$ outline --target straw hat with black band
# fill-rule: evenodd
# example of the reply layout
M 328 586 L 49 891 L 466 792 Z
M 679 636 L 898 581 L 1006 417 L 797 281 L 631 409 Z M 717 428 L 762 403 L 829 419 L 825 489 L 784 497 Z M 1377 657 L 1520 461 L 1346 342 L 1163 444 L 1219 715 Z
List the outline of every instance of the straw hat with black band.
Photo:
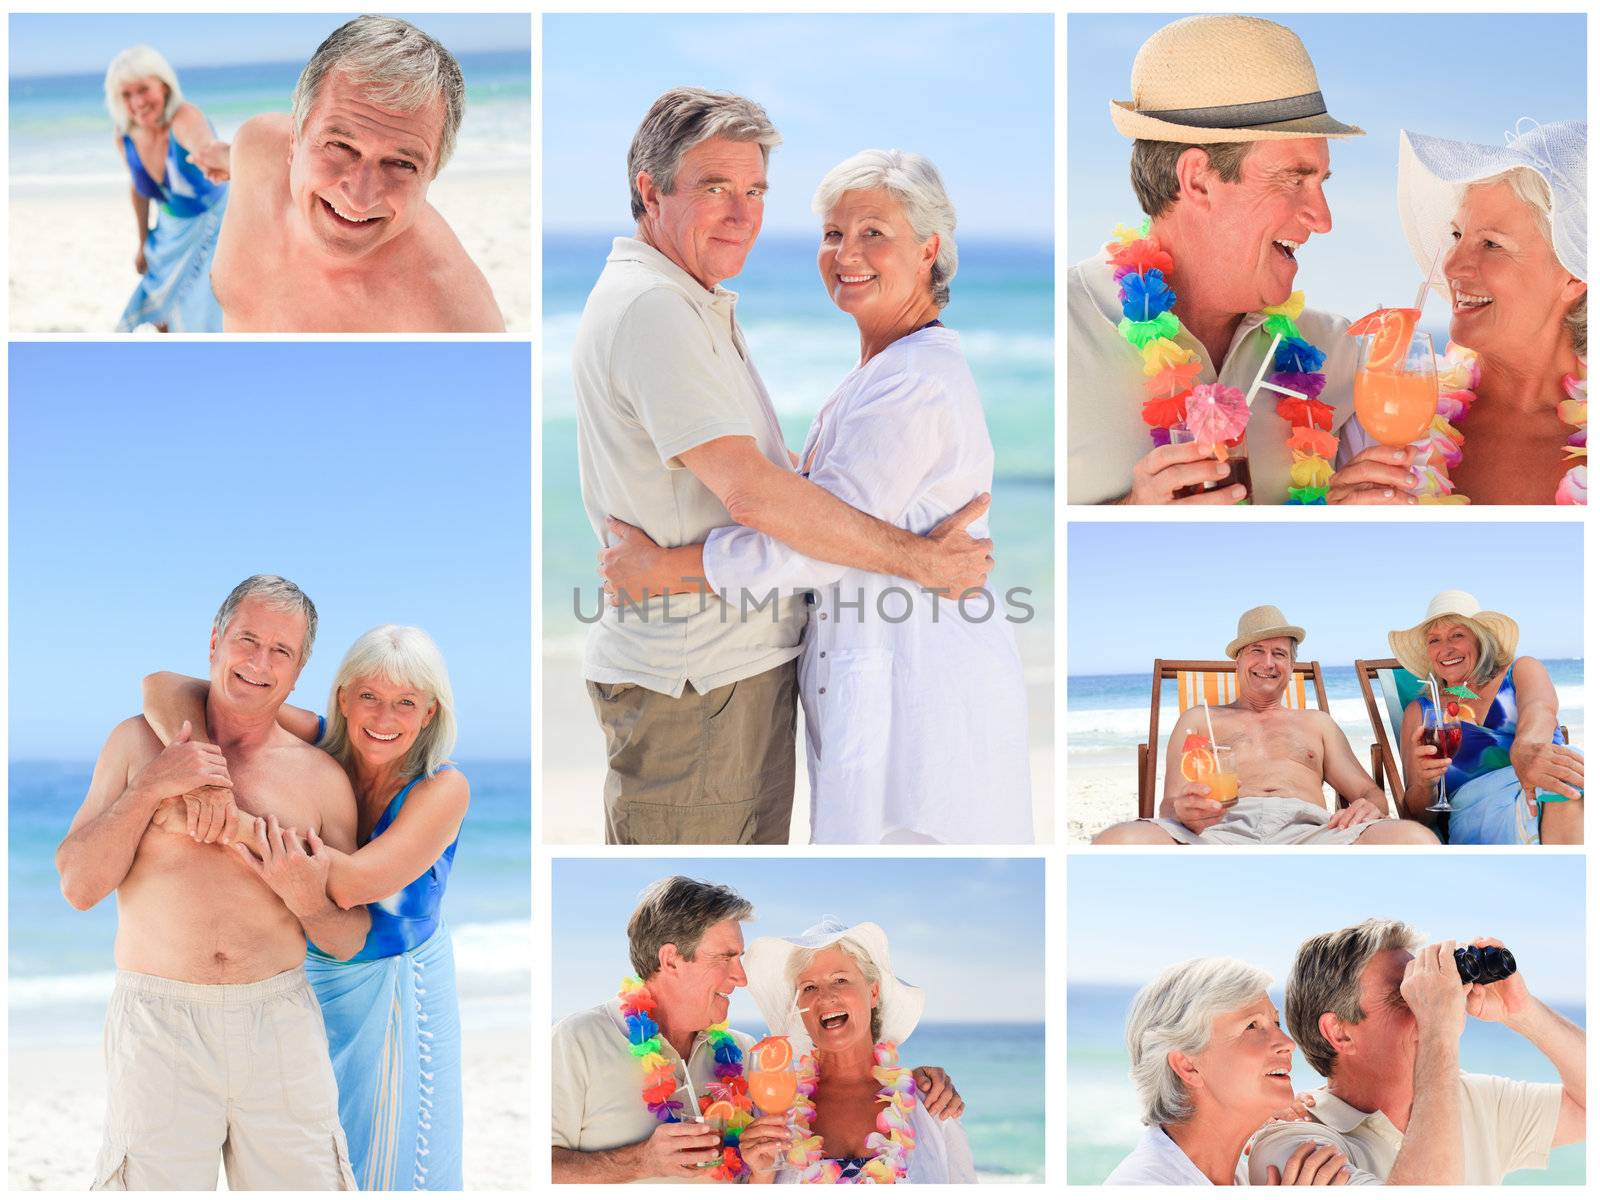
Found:
M 1430 602 L 1425 617 L 1409 629 L 1390 631 L 1388 638 L 1392 652 L 1406 670 L 1424 680 L 1434 671 L 1427 653 L 1427 629 L 1441 618 L 1453 619 L 1477 634 L 1489 633 L 1498 652 L 1494 665 L 1496 674 L 1513 661 L 1520 634 L 1518 623 L 1507 615 L 1483 608 L 1472 594 L 1461 590 L 1447 590 L 1434 596 Z
M 1363 129 L 1334 120 L 1328 113 L 1311 59 L 1299 37 L 1282 25 L 1258 17 L 1211 14 L 1180 19 L 1161 28 L 1141 46 L 1132 68 L 1132 100 L 1111 102 L 1111 116 L 1117 131 L 1133 139 L 1203 144 L 1314 137 L 1339 138 L 1363 135 Z

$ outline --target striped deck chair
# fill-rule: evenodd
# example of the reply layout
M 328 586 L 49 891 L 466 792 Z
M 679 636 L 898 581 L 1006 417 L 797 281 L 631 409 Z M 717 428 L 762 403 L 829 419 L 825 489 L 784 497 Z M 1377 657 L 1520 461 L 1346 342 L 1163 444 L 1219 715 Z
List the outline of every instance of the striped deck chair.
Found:
M 1154 817 L 1156 808 L 1156 769 L 1165 747 L 1161 734 L 1160 714 L 1163 686 L 1166 681 L 1176 682 L 1179 713 L 1200 703 L 1202 695 L 1208 705 L 1216 706 L 1231 703 L 1236 697 L 1235 663 L 1224 660 L 1176 660 L 1156 659 L 1153 666 L 1149 740 L 1138 747 L 1138 802 L 1140 818 Z M 1320 664 L 1314 660 L 1294 663 L 1293 676 L 1285 694 L 1285 705 L 1304 711 L 1312 701 L 1325 713 L 1329 707 Z M 1343 808 L 1348 802 L 1346 797 L 1338 797 L 1338 805 Z

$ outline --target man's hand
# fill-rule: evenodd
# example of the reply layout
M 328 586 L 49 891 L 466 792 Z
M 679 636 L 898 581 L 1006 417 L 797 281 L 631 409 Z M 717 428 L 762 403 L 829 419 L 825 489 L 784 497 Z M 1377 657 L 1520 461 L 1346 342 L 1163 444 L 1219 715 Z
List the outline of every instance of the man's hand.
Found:
M 1267 1169 L 1267 1183 L 1273 1186 L 1343 1185 L 1349 1182 L 1348 1158 L 1329 1143 L 1308 1139 L 1295 1148 L 1287 1160 L 1282 1171 L 1270 1164 Z
M 958 1119 L 964 1111 L 964 1102 L 945 1071 L 940 1067 L 921 1066 L 913 1069 L 913 1078 L 925 1109 L 936 1120 Z
M 739 1153 L 753 1172 L 772 1173 L 782 1161 L 791 1140 L 785 1112 L 758 1117 L 745 1127 L 740 1136 Z
M 661 1123 L 645 1141 L 636 1144 L 637 1168 L 636 1178 L 672 1177 L 679 1179 L 705 1178 L 705 1164 L 720 1157 L 723 1138 L 707 1124 L 689 1122 Z
M 1489 984 L 1472 984 L 1467 987 L 1466 1010 L 1469 1015 L 1481 1020 L 1512 1024 L 1532 1008 L 1534 1001 L 1522 974 L 1519 970 L 1508 978 Z M 1497 939 L 1479 937 L 1470 944 L 1479 947 L 1490 946 L 1504 948 L 1504 943 Z
M 1210 797 L 1210 787 L 1197 782 L 1187 782 L 1171 799 L 1175 818 L 1197 835 L 1223 820 L 1228 807 Z
M 1570 800 L 1579 800 L 1584 781 L 1583 756 L 1570 747 L 1555 745 L 1549 742 L 1531 743 L 1513 741 L 1509 754 L 1512 765 L 1529 805 L 1534 803 L 1538 789 L 1556 793 Z
M 1379 808 L 1371 801 L 1363 797 L 1357 797 L 1347 807 L 1337 810 L 1330 818 L 1327 824 L 1327 829 L 1343 829 L 1360 823 L 1385 819 L 1389 816 L 1387 811 Z
M 1135 464 L 1131 490 L 1120 502 L 1126 504 L 1234 504 L 1246 498 L 1246 489 L 1240 484 L 1203 491 L 1179 500 L 1174 498 L 1175 493 L 1187 487 L 1217 482 L 1228 475 L 1228 464 L 1218 461 L 1211 445 L 1191 442 L 1157 447 L 1149 452 Z
M 236 852 L 302 922 L 333 907 L 326 892 L 328 870 L 331 860 L 316 832 L 309 831 L 304 846 L 295 827 L 281 828 L 276 817 L 270 814 L 264 821 L 256 821 L 248 836 L 233 843 Z
M 992 539 L 975 539 L 968 534 L 967 527 L 984 515 L 990 506 L 991 495 L 983 492 L 937 525 L 922 539 L 923 558 L 912 580 L 924 589 L 952 597 L 983 587 L 994 565 Z
M 1413 446 L 1397 448 L 1379 445 L 1364 450 L 1332 475 L 1326 499 L 1328 504 L 1368 504 L 1413 505 L 1419 503 L 1413 492 L 1417 482 L 1410 469 L 1417 452 Z
M 1419 720 L 1406 745 L 1406 780 L 1412 783 L 1420 781 L 1432 787 L 1448 769 L 1452 760 L 1441 756 L 1437 747 L 1423 741 L 1427 727 Z
M 219 747 L 208 743 L 191 741 L 192 723 L 185 721 L 175 739 L 141 769 L 131 782 L 133 788 L 158 801 L 180 796 L 209 786 L 232 789 L 226 761 Z
M 1454 959 L 1455 941 L 1447 941 L 1422 948 L 1406 966 L 1400 986 L 1400 995 L 1416 1019 L 1419 1033 L 1458 1039 L 1464 1027 L 1468 988 L 1461 981 Z

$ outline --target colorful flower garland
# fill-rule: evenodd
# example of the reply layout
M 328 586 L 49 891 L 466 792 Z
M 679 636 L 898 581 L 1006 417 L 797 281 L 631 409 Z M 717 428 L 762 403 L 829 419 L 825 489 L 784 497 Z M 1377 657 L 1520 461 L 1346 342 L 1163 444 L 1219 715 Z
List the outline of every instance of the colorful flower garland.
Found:
M 754 1118 L 743 1074 L 743 1053 L 725 1023 L 710 1026 L 705 1033 L 713 1049 L 715 1081 L 706 1090 L 703 1116 L 709 1123 L 720 1122 L 723 1141 L 722 1161 L 709 1173 L 716 1182 L 738 1182 L 748 1170 L 737 1148 L 744 1129 Z M 631 976 L 624 978 L 618 998 L 626 1023 L 630 1051 L 639 1061 L 644 1074 L 643 1100 L 654 1118 L 664 1123 L 679 1123 L 682 1103 L 673 1098 L 679 1089 L 674 1066 L 663 1056 L 658 1024 L 653 1019 L 655 1000 L 642 980 Z
M 1181 326 L 1172 310 L 1177 297 L 1165 280 L 1175 263 L 1151 233 L 1148 219 L 1136 230 L 1117 224 L 1113 240 L 1106 245 L 1124 315 L 1117 330 L 1141 354 L 1148 393 L 1141 412 L 1156 447 L 1169 444 L 1171 428 L 1184 422 L 1187 401 L 1202 365 L 1198 355 L 1174 341 Z M 1280 338 L 1267 382 L 1305 394 L 1306 399 L 1282 396 L 1275 411 L 1290 424 L 1288 443 L 1292 456 L 1287 504 L 1325 504 L 1337 441 L 1332 432 L 1333 407 L 1317 400 L 1327 379 L 1320 369 L 1327 356 L 1301 336 L 1295 321 L 1304 310 L 1304 294 L 1295 291 L 1283 304 L 1263 308 L 1265 332 Z
M 898 1066 L 898 1052 L 895 1042 L 886 1041 L 875 1044 L 873 1074 L 881 1086 L 876 1098 L 884 1105 L 877 1117 L 876 1132 L 869 1134 L 865 1144 L 875 1153 L 855 1177 L 845 1179 L 839 1162 L 822 1157 L 822 1138 L 810 1131 L 817 1110 L 812 1099 L 817 1087 L 818 1075 L 815 1054 L 802 1055 L 797 1065 L 797 1095 L 789 1120 L 794 1137 L 787 1154 L 787 1162 L 800 1170 L 801 1184 L 867 1183 L 892 1185 L 905 1179 L 909 1155 L 916 1143 L 911 1117 L 917 1100 L 911 1070 Z

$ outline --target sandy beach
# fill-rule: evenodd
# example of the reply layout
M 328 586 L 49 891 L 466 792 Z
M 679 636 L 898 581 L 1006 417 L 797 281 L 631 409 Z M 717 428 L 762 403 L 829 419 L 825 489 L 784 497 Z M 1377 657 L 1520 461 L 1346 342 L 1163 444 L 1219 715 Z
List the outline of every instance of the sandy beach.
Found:
M 66 183 L 13 183 L 10 188 L 9 236 L 10 240 L 9 289 L 11 330 L 15 333 L 64 332 L 111 333 L 138 280 L 133 267 L 135 232 L 127 182 L 107 176 L 102 180 Z M 488 279 L 510 332 L 531 331 L 531 200 L 526 169 L 451 171 L 449 167 L 429 188 L 429 197 Z
M 13 1045 L 9 1053 L 8 1148 L 8 1188 L 12 1190 L 87 1190 L 103 1132 L 105 1070 L 100 1042 L 80 1039 L 53 1045 Z M 463 1000 L 463 1090 L 465 1110 L 464 1183 L 469 1190 L 527 1190 L 531 1182 L 530 1106 L 531 1094 L 530 1016 L 525 995 L 515 1002 Z
M 604 836 L 601 796 L 605 774 L 604 739 L 583 685 L 581 656 L 576 649 L 547 649 L 543 657 L 543 841 L 548 844 L 602 844 Z M 1036 843 L 1047 844 L 1054 839 L 1053 701 L 1049 636 L 1018 638 L 1027 680 L 1033 815 Z M 802 728 L 797 751 L 797 779 L 789 842 L 792 846 L 809 843 L 809 796 Z

